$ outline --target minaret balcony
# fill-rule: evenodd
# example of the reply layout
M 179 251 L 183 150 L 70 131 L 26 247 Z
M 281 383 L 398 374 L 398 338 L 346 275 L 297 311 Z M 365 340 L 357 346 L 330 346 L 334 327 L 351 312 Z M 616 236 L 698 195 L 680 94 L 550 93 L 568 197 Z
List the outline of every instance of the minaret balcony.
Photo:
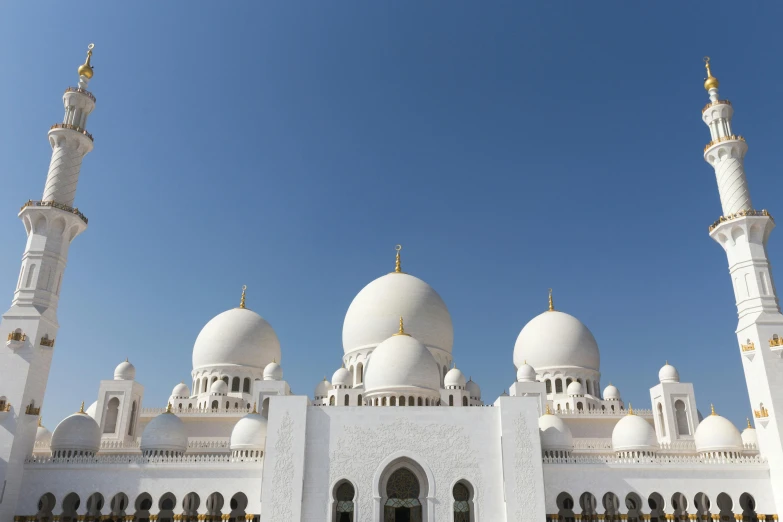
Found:
M 711 232 L 720 225 L 725 222 L 726 222 L 743 217 L 749 216 L 756 217 L 768 217 L 774 222 L 774 220 L 767 210 L 763 209 L 759 211 L 750 209 L 752 210 L 742 210 L 733 214 L 726 216 L 722 216 L 712 224 L 709 228 L 709 232 Z
M 89 222 L 86 216 L 80 212 L 78 208 L 71 207 L 54 201 L 38 201 L 28 200 L 21 208 L 20 210 L 23 210 L 27 207 L 51 207 L 71 213 L 77 216 L 86 224 Z
M 90 92 L 84 89 L 76 87 L 68 87 L 65 91 L 65 93 L 71 92 L 75 92 L 83 94 L 90 98 L 93 102 L 96 102 L 96 99 L 94 95 Z M 722 103 L 729 103 L 727 102 L 719 102 Z
M 46 336 L 45 336 L 41 338 L 40 343 L 41 345 L 46 347 L 53 348 L 55 343 L 55 339 L 51 339 Z
M 8 333 L 7 346 L 13 350 L 17 350 L 21 348 L 26 340 L 26 336 L 23 332 L 19 331 Z
M 25 414 L 28 415 L 33 415 L 37 416 L 40 415 L 40 407 L 36 407 L 32 404 L 30 404 L 26 406 L 25 410 Z
M 63 123 L 56 123 L 50 127 L 50 130 L 57 129 L 68 129 L 73 130 L 82 134 L 86 136 L 90 141 L 94 141 L 93 137 L 90 133 L 83 129 L 77 126 L 71 124 Z
M 730 101 L 728 100 L 718 100 L 716 101 L 707 103 L 704 108 L 703 107 L 702 113 L 706 112 L 708 109 L 717 105 L 727 105 L 731 106 L 732 105 Z
M 728 136 L 721 137 L 711 141 L 704 147 L 704 152 L 705 152 L 716 144 L 727 141 L 740 141 L 744 142 L 746 141 L 744 137 L 740 135 L 730 135 Z

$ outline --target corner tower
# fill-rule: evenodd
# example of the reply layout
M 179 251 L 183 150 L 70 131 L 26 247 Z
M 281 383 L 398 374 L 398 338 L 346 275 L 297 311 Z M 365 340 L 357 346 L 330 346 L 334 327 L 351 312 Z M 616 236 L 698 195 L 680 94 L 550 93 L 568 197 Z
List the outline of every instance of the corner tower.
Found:
M 783 322 L 766 248 L 769 235 L 775 225 L 773 219 L 766 210 L 757 210 L 753 207 L 744 168 L 744 159 L 747 149 L 746 139 L 732 132 L 733 107 L 728 100 L 721 100 L 718 93 L 719 81 L 712 75 L 709 58 L 705 58 L 707 75 L 704 85 L 710 100 L 702 111 L 702 120 L 710 128 L 711 140 L 704 149 L 704 159 L 715 169 L 723 214 L 709 229 L 710 236 L 723 247 L 727 255 L 739 320 L 736 333 L 750 400 L 754 413 L 760 452 L 768 461 L 777 510 L 783 512 L 783 382 L 780 378 L 783 373 Z
M 0 322 L 0 391 L 0 520 L 11 520 L 19 497 L 24 461 L 32 452 L 41 407 L 45 392 L 58 329 L 57 308 L 69 247 L 72 240 L 87 228 L 87 218 L 73 206 L 82 160 L 93 149 L 93 138 L 86 130 L 87 120 L 95 105 L 95 97 L 86 89 L 93 74 L 91 60 L 93 45 L 89 45 L 85 63 L 78 68 L 79 86 L 66 89 L 63 98 L 65 112 L 63 121 L 52 126 L 48 134 L 52 155 L 42 198 L 38 201 L 29 200 L 21 208 L 19 214 L 28 236 L 16 289 L 10 307 Z

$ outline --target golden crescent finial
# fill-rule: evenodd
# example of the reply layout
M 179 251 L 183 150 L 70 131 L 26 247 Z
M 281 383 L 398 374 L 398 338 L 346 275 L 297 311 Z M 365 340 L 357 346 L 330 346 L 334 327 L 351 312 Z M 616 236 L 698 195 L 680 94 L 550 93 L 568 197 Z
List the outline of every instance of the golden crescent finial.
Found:
M 89 43 L 88 48 L 87 55 L 85 63 L 80 66 L 77 71 L 80 76 L 85 76 L 89 81 L 93 76 L 94 72 L 90 62 L 91 62 L 92 51 L 94 47 L 94 43 Z
M 712 89 L 716 89 L 719 87 L 719 83 L 718 79 L 713 76 L 711 71 L 710 60 L 710 56 L 705 56 L 704 61 L 707 74 L 707 77 L 704 82 L 704 88 L 708 91 Z
M 746 418 L 747 424 L 747 428 L 752 429 L 751 423 L 749 419 L 750 418 Z
M 239 308 L 244 309 L 246 308 L 245 302 L 247 285 L 243 285 L 242 288 L 242 292 L 241 297 L 240 304 Z
M 628 415 L 634 415 L 634 411 L 633 410 L 632 405 L 630 402 L 629 405 Z
M 553 303 L 553 299 L 552 288 L 549 288 L 549 306 L 548 310 L 551 311 L 555 311 Z
M 395 268 L 394 272 L 397 273 L 402 273 L 401 266 L 401 259 L 400 252 L 402 248 L 402 245 L 398 244 L 395 246 L 396 256 L 395 264 Z

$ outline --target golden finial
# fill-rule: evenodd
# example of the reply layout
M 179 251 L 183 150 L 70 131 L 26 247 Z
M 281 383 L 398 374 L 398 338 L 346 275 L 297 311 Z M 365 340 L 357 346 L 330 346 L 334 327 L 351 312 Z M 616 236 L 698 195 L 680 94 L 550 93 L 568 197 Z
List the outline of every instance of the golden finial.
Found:
M 81 403 L 80 410 L 76 413 L 85 414 L 84 405 L 84 401 L 82 401 Z
M 239 308 L 241 309 L 245 309 L 246 307 L 245 302 L 247 285 L 243 285 Z
M 167 404 L 166 411 L 164 412 L 168 413 L 172 413 L 172 406 L 170 402 Z
M 752 426 L 750 421 L 749 418 L 746 418 L 747 423 L 747 427 L 748 429 L 752 429 Z M 40 423 L 40 418 L 39 421 Z
M 632 405 L 633 404 L 629 403 L 628 415 L 635 415 L 633 410 Z
M 127 356 L 125 362 L 129 362 L 129 360 Z
M 396 254 L 395 268 L 394 272 L 397 273 L 402 273 L 401 266 L 401 259 L 400 252 L 402 248 L 402 245 L 398 244 L 395 246 Z
M 399 322 L 399 329 L 397 333 L 393 334 L 393 336 L 411 336 L 405 332 L 404 329 L 403 317 L 401 316 L 400 315 Z
M 453 360 L 452 362 L 452 369 L 455 369 L 456 368 L 456 364 Z
M 553 299 L 552 290 L 553 289 L 549 288 L 549 306 L 548 310 L 550 311 L 554 311 Z
M 551 415 L 551 411 L 548 402 L 546 405 L 545 414 L 550 415 Z
M 78 69 L 78 74 L 87 78 L 87 79 L 91 79 L 93 76 L 93 69 L 90 62 L 91 62 L 92 51 L 94 47 L 94 43 L 90 43 L 88 47 L 87 55 L 85 63 L 81 65 Z
M 707 77 L 704 82 L 704 88 L 708 91 L 712 89 L 716 89 L 719 87 L 719 83 L 718 79 L 713 76 L 711 72 L 710 61 L 710 57 L 705 55 L 704 60 L 707 73 Z
M 711 415 L 717 415 L 715 411 L 714 406 L 713 404 L 709 405 L 711 406 Z
M 253 409 L 252 413 L 255 414 L 259 413 L 257 411 L 257 402 L 254 402 Z

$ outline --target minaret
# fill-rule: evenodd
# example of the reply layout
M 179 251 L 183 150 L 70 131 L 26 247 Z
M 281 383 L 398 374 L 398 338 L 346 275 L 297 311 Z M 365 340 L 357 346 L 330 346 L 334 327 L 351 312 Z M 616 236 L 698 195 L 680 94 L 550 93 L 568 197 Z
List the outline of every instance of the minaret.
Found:
M 712 75 L 709 58 L 705 58 L 707 75 L 704 85 L 709 94 L 710 101 L 702 111 L 702 119 L 710 129 L 712 139 L 704 149 L 704 158 L 715 169 L 723 212 L 722 216 L 709 228 L 710 236 L 726 250 L 739 318 L 737 330 L 738 343 L 751 405 L 753 410 L 761 454 L 768 459 L 777 512 L 783 512 L 783 384 L 779 378 L 783 373 L 783 317 L 780 310 L 765 246 L 775 222 L 766 210 L 755 210 L 752 205 L 744 167 L 744 157 L 747 150 L 745 139 L 732 133 L 731 126 L 733 110 L 729 101 L 720 99 L 718 93 L 718 80 Z
M 0 324 L 0 339 L 8 339 L 0 348 L 0 399 L 5 399 L 7 405 L 0 415 L 0 520 L 11 520 L 14 516 L 24 468 L 24 460 L 32 453 L 39 415 L 46 388 L 58 327 L 56 313 L 70 242 L 87 228 L 87 219 L 78 209 L 73 207 L 82 160 L 93 148 L 93 137 L 86 131 L 87 119 L 95 105 L 95 97 L 86 89 L 93 74 L 91 59 L 93 45 L 89 44 L 86 62 L 78 68 L 79 86 L 66 89 L 63 98 L 65 113 L 63 121 L 52 126 L 48 134 L 52 155 L 43 195 L 40 201 L 30 200 L 22 206 L 19 214 L 28 236 L 17 285 L 10 308 L 2 317 Z

